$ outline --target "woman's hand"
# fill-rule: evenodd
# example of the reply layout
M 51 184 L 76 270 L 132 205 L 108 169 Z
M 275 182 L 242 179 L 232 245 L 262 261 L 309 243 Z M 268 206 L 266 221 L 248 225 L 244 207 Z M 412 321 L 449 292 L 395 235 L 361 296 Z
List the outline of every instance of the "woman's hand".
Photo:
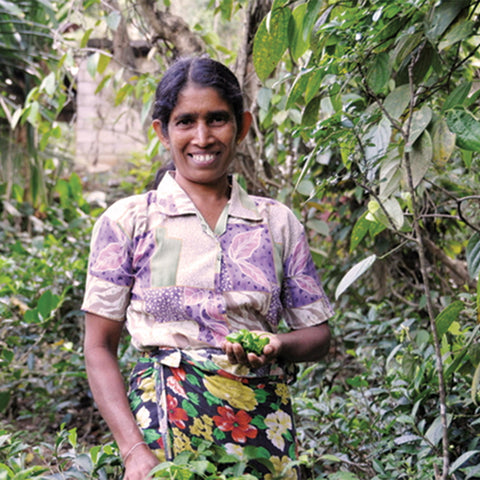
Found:
M 274 361 L 277 357 L 292 362 L 304 362 L 317 361 L 324 357 L 328 352 L 331 338 L 330 330 L 327 322 L 315 326 L 303 328 L 286 333 L 275 334 L 268 332 L 252 331 L 260 336 L 268 336 L 270 341 L 264 348 L 261 355 L 246 352 L 239 343 L 234 343 L 227 341 L 223 343 L 222 347 L 227 355 L 230 363 L 247 365 L 254 369 Z
M 150 474 L 153 468 L 159 464 L 157 457 L 152 452 L 147 445 L 141 445 L 134 450 L 127 458 L 125 464 L 125 474 L 122 480 L 145 480 L 153 478 Z
M 251 352 L 246 352 L 240 343 L 237 342 L 225 341 L 222 346 L 231 364 L 239 364 L 246 365 L 252 368 L 258 368 L 275 360 L 279 354 L 281 346 L 281 343 L 278 336 L 269 332 L 259 331 L 251 331 L 255 334 L 262 338 L 267 336 L 269 339 L 269 343 L 264 347 L 261 356 Z

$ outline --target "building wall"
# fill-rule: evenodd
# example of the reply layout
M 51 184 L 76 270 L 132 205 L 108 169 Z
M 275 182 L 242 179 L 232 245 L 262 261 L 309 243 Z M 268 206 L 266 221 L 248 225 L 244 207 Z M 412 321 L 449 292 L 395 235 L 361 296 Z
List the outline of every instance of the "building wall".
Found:
M 114 93 L 111 87 L 106 87 L 97 93 L 94 92 L 104 75 L 98 75 L 94 78 L 87 72 L 87 58 L 80 62 L 77 81 L 76 152 L 75 165 L 77 170 L 89 172 L 105 172 L 126 166 L 130 158 L 134 155 L 142 152 L 146 145 L 146 133 L 148 125 L 142 125 L 140 121 L 140 105 L 135 106 L 124 104 L 115 107 L 114 100 Z M 116 73 L 119 69 L 112 60 L 109 66 L 110 72 Z M 143 63 L 142 69 L 149 67 Z

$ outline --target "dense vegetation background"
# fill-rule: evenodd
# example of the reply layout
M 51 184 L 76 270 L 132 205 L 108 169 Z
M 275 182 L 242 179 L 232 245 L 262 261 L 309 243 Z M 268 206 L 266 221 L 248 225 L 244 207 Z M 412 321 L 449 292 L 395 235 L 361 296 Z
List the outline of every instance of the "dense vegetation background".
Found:
M 85 200 L 96 180 L 74 172 L 72 131 L 75 119 L 75 77 L 77 61 L 89 55 L 89 72 L 116 86 L 117 102 L 142 103 L 146 112 L 160 71 L 177 55 L 205 52 L 230 64 L 241 80 L 255 118 L 254 128 L 236 164 L 237 173 L 251 191 L 273 196 L 290 205 L 307 226 L 314 255 L 326 289 L 338 312 L 331 325 L 336 339 L 325 363 L 301 366 L 293 391 L 298 421 L 301 466 L 306 478 L 337 480 L 372 479 L 480 479 L 480 394 L 479 290 L 480 250 L 479 192 L 480 112 L 479 2 L 435 0 L 305 1 L 206 0 L 202 2 L 87 0 L 0 0 L 0 225 L 0 479 L 91 479 L 122 478 L 115 445 L 94 408 L 83 369 L 81 301 L 91 225 L 104 207 Z M 158 470 L 158 478 L 245 478 L 242 462 L 207 446 L 196 455 L 188 453 Z M 144 156 L 134 158 L 126 170 L 138 180 L 107 191 L 107 198 L 144 189 L 164 154 L 149 129 Z M 131 71 L 130 40 L 140 38 L 149 44 L 159 70 L 145 75 Z M 117 46 L 112 52 L 88 46 L 92 35 L 107 37 Z M 126 342 L 120 355 L 126 371 L 134 357 Z M 108 78 L 108 63 L 119 62 L 125 75 Z M 287 478 L 279 471 L 271 478 Z

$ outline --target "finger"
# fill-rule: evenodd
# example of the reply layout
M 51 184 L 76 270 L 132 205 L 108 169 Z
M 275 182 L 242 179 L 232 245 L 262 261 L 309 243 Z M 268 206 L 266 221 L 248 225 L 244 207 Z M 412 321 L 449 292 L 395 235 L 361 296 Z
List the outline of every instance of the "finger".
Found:
M 238 343 L 231 343 L 227 347 L 227 355 L 230 363 L 235 364 L 247 364 L 248 362 L 247 356 L 242 346 Z

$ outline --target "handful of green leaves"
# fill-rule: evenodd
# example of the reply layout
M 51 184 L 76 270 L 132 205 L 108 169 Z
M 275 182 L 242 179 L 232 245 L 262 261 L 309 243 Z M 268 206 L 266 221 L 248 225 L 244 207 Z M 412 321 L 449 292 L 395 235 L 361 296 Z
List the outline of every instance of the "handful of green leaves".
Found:
M 226 336 L 227 340 L 233 343 L 240 343 L 244 350 L 248 353 L 254 353 L 257 355 L 261 355 L 265 346 L 269 344 L 270 340 L 268 336 L 261 337 L 257 334 L 246 329 L 242 329 Z

